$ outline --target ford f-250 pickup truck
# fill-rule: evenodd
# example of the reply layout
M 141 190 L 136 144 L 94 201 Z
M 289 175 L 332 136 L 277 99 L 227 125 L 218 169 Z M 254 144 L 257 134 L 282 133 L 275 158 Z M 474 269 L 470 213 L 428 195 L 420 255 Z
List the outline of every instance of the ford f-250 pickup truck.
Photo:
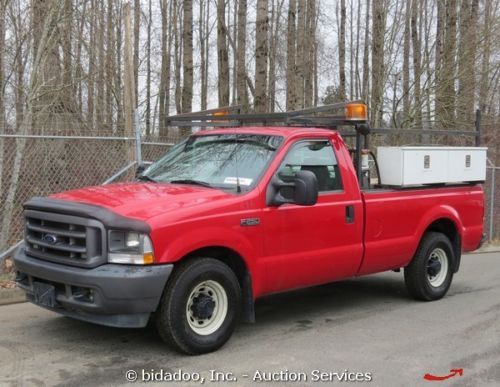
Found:
M 18 285 L 26 291 L 28 300 L 43 307 L 80 320 L 115 327 L 144 327 L 152 317 L 163 339 L 185 353 L 196 354 L 217 350 L 229 339 L 240 316 L 246 322 L 254 322 L 254 301 L 264 295 L 337 281 L 351 277 L 404 268 L 404 277 L 409 294 L 418 300 L 435 301 L 446 294 L 460 265 L 461 253 L 479 248 L 483 229 L 483 190 L 477 183 L 399 188 L 375 187 L 361 189 L 355 164 L 345 142 L 336 131 L 322 128 L 260 126 L 199 131 L 173 148 L 141 174 L 137 181 L 78 189 L 28 201 L 25 205 L 25 241 L 15 254 Z

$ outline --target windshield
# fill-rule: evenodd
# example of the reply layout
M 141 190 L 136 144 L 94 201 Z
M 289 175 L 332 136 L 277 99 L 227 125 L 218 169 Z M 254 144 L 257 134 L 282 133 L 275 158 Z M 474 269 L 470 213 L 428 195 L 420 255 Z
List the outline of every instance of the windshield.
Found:
M 193 136 L 174 147 L 158 161 L 150 166 L 139 178 L 143 180 L 166 183 L 193 184 L 216 188 L 239 191 L 248 191 L 256 184 L 268 164 L 283 141 L 283 137 L 275 136 L 244 134 L 225 134 L 223 135 L 209 135 Z

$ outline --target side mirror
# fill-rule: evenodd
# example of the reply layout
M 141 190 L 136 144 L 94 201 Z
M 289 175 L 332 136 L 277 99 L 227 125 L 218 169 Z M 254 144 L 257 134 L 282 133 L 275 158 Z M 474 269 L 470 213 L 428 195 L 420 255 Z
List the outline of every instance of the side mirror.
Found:
M 289 183 L 284 182 L 276 176 L 273 178 L 268 188 L 267 197 L 267 204 L 273 206 L 279 206 L 288 203 L 306 206 L 311 206 L 316 204 L 318 195 L 318 185 L 316 175 L 310 171 L 298 171 L 293 182 Z
M 137 178 L 139 178 L 142 174 L 146 169 L 147 169 L 148 165 L 141 163 L 139 164 L 138 165 L 136 169 L 135 176 Z

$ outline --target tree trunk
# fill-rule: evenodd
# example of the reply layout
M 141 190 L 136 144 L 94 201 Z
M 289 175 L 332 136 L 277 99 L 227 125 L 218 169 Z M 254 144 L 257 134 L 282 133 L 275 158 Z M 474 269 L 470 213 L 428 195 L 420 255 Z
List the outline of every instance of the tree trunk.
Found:
M 383 114 L 384 77 L 385 73 L 384 62 L 384 44 L 386 17 L 385 1 L 373 1 L 372 6 L 373 19 L 372 32 L 372 81 L 371 104 L 372 122 L 372 126 L 378 127 L 382 124 Z
M 339 99 L 343 101 L 346 100 L 346 84 L 345 61 L 345 33 L 346 13 L 346 9 L 345 0 L 341 0 L 340 17 L 339 46 L 339 89 L 338 93 L 339 95 Z
M 205 28 L 205 7 L 209 7 L 209 2 L 205 3 L 205 0 L 200 0 L 199 3 L 198 35 L 200 44 L 200 74 L 201 80 L 200 89 L 201 93 L 200 100 L 201 110 L 207 110 L 207 95 L 206 84 L 207 80 L 206 65 L 207 58 L 205 54 L 205 46 L 207 43 Z
M 286 110 L 289 111 L 297 109 L 296 81 L 296 45 L 297 41 L 296 26 L 296 0 L 289 0 L 287 30 L 287 51 L 286 74 Z
M 410 60 L 410 37 L 411 33 L 410 31 L 411 1 L 407 1 L 405 11 L 404 33 L 403 54 L 403 83 L 402 88 L 403 96 L 403 125 L 405 128 L 408 124 L 410 113 L 410 68 L 409 64 Z
M 275 72 L 276 70 L 276 41 L 275 26 L 279 21 L 279 14 L 277 17 L 277 12 L 275 4 L 275 0 L 271 0 L 271 11 L 270 24 L 269 53 L 269 66 L 268 89 L 268 105 L 266 109 L 269 112 L 274 112 L 275 98 L 276 76 Z
M 130 4 L 126 3 L 124 7 L 125 42 L 124 49 L 124 72 L 125 76 L 124 81 L 124 102 L 125 124 L 125 135 L 132 135 L 133 133 L 135 101 L 136 101 L 134 79 L 135 76 L 134 71 L 134 57 L 133 36 L 131 14 Z
M 474 115 L 475 77 L 475 70 L 474 66 L 476 59 L 476 51 L 477 41 L 476 36 L 479 0 L 463 0 L 461 5 L 460 16 L 460 39 L 458 47 L 458 79 L 457 110 L 457 116 L 458 122 L 461 127 L 473 127 Z
M 442 105 L 441 101 L 442 97 L 442 78 L 441 74 L 442 68 L 443 46 L 444 34 L 444 26 L 446 18 L 445 11 L 445 0 L 441 1 L 437 1 L 437 10 L 436 31 L 435 54 L 435 68 L 434 72 L 435 74 L 434 78 L 435 96 L 435 121 L 439 127 L 439 115 L 442 110 Z
M 106 115 L 106 123 L 109 130 L 112 131 L 113 127 L 113 105 L 114 79 L 116 70 L 115 65 L 115 52 L 116 48 L 113 21 L 113 2 L 108 1 L 107 8 L 107 22 L 106 31 L 107 29 L 106 44 L 106 93 L 105 97 L 106 101 L 105 105 Z
M 362 99 L 368 104 L 369 92 L 369 49 L 370 43 L 369 39 L 370 21 L 370 0 L 366 0 L 366 8 L 365 27 L 363 57 L 363 68 L 362 91 Z
M 247 0 L 238 0 L 238 21 L 237 44 L 237 103 L 242 106 L 242 111 L 247 113 L 249 104 L 248 99 L 248 92 L 246 84 L 246 29 L 247 7 Z
M 488 101 L 489 77 L 490 65 L 491 45 L 492 23 L 492 0 L 485 0 L 484 13 L 484 24 L 482 33 L 483 37 L 480 80 L 479 93 L 479 107 L 483 113 L 488 110 Z
M 278 47 L 280 40 L 280 24 L 281 16 L 284 0 L 277 0 L 277 4 L 275 7 L 274 0 L 272 3 L 271 32 L 270 43 L 269 66 L 269 105 L 268 112 L 275 112 L 276 96 L 276 76 L 277 68 L 276 64 L 278 59 L 279 51 Z
M 122 39 L 123 41 L 122 34 L 122 22 L 121 22 L 123 15 L 121 7 L 117 7 L 116 11 L 117 13 L 116 19 L 121 21 L 116 23 L 116 65 L 117 71 L 115 71 L 114 90 L 115 90 L 114 95 L 116 100 L 117 116 L 116 120 L 117 122 L 117 133 L 122 136 L 124 132 L 123 101 L 122 78 L 122 46 L 123 48 Z
M 304 108 L 304 79 L 305 67 L 305 48 L 306 18 L 307 0 L 298 0 L 297 13 L 297 39 L 295 80 L 297 103 L 297 108 Z
M 106 129 L 105 125 L 103 125 L 106 117 L 105 112 L 105 57 L 104 40 L 105 24 L 104 0 L 100 0 L 98 8 L 98 40 L 97 45 L 98 49 L 98 53 L 97 88 L 97 101 L 96 112 L 98 123 L 97 129 L 100 130 Z
M 73 4 L 71 0 L 64 0 L 64 18 L 61 33 L 63 60 L 62 78 L 64 91 L 62 99 L 66 105 L 66 109 L 74 113 L 75 109 L 74 98 L 74 89 L 72 72 L 73 68 L 72 56 L 73 56 L 71 43 L 72 43 Z
M 172 0 L 174 1 L 173 8 L 173 18 L 172 23 L 174 26 L 173 30 L 174 36 L 174 69 L 175 89 L 175 93 L 174 93 L 176 109 L 177 114 L 182 113 L 182 106 L 181 75 L 181 65 L 182 49 L 181 40 L 179 37 L 179 27 L 183 24 L 180 22 L 179 11 L 179 4 L 176 0 Z
M 138 106 L 138 97 L 139 93 L 138 86 L 139 62 L 140 42 L 140 31 L 141 9 L 141 4 L 140 0 L 134 0 L 134 58 L 133 62 L 134 68 L 134 83 L 135 107 Z
M 238 82 L 237 73 L 237 48 L 236 43 L 238 39 L 238 7 L 237 9 L 238 4 L 237 1 L 233 1 L 233 12 L 232 37 L 231 39 L 233 43 L 232 46 L 233 53 L 232 57 L 233 61 L 232 66 L 232 73 L 231 102 L 232 106 L 237 104 L 237 87 Z
M 229 105 L 230 92 L 229 83 L 229 63 L 227 41 L 227 33 L 225 20 L 226 8 L 225 0 L 217 0 L 217 39 L 218 61 L 218 95 L 219 107 Z
M 307 4 L 306 27 L 306 43 L 304 55 L 305 55 L 304 74 L 304 107 L 310 107 L 313 105 L 313 75 L 314 69 L 313 62 L 314 52 L 316 25 L 316 0 L 308 0 Z
M 257 112 L 265 112 L 267 104 L 267 93 L 266 89 L 267 81 L 267 69 L 269 53 L 268 50 L 268 27 L 269 23 L 268 10 L 268 0 L 257 0 L 256 31 L 255 65 L 255 86 L 254 109 Z
M 183 39 L 183 77 L 182 100 L 182 111 L 185 113 L 191 112 L 192 108 L 193 86 L 193 4 L 192 0 L 184 0 L 183 3 L 184 7 L 183 28 L 182 41 Z
M 182 41 L 183 47 L 183 54 L 182 58 L 183 66 L 182 107 L 182 113 L 188 113 L 192 111 L 193 85 L 193 4 L 192 0 L 184 0 L 183 3 L 184 10 L 183 15 Z M 192 129 L 188 126 L 180 128 L 181 137 L 186 137 L 191 134 Z
M 5 41 L 5 21 L 7 1 L 5 0 L 0 0 L 0 47 L 2 47 L 0 50 L 0 134 L 5 134 L 5 99 L 4 101 L 5 89 L 4 85 L 5 79 L 4 53 Z M 0 149 L 0 191 L 1 193 L 2 171 L 1 167 L 3 159 L 3 142 L 1 142 L 2 147 Z M 4 141 L 1 138 L 0 141 Z
M 421 52 L 420 41 L 417 30 L 418 7 L 419 1 L 413 0 L 411 4 L 411 36 L 413 51 L 413 59 L 414 81 L 414 123 L 417 128 L 422 128 L 422 119 L 421 112 L 422 114 L 421 97 L 420 81 L 421 73 Z
M 355 99 L 354 98 L 354 44 L 353 18 L 354 20 L 353 4 L 354 0 L 350 0 L 350 13 L 349 32 L 350 36 L 349 37 L 349 41 L 350 71 L 350 76 L 349 87 L 350 91 L 349 98 L 351 100 Z
M 204 70 L 205 74 L 205 81 L 202 85 L 202 102 L 205 109 L 207 108 L 208 84 L 208 74 L 210 61 L 209 52 L 209 40 L 211 28 L 210 9 L 210 3 L 211 2 L 207 1 L 206 9 L 205 26 L 204 25 L 205 30 L 205 34 L 204 34 L 206 42 L 205 45 L 205 54 L 204 52 L 205 60 L 205 66 Z
M 145 116 L 146 136 L 150 136 L 151 132 L 151 40 L 152 18 L 152 3 L 150 0 L 148 7 L 147 35 L 146 48 L 146 101 Z
M 436 86 L 436 98 L 439 102 L 439 108 L 436 112 L 436 121 L 440 126 L 445 128 L 454 126 L 455 122 L 455 67 L 456 63 L 455 58 L 457 23 L 457 0 L 448 0 L 445 7 L 446 19 L 443 45 L 442 64 L 439 73 L 439 80 Z
M 87 101 L 87 126 L 88 130 L 93 131 L 94 125 L 94 84 L 95 76 L 95 47 L 96 41 L 95 37 L 96 35 L 95 31 L 96 19 L 95 13 L 92 13 L 90 24 L 89 39 L 90 42 L 88 54 L 89 58 L 88 72 Z M 96 4 L 96 0 L 91 0 L 91 9 L 95 9 Z

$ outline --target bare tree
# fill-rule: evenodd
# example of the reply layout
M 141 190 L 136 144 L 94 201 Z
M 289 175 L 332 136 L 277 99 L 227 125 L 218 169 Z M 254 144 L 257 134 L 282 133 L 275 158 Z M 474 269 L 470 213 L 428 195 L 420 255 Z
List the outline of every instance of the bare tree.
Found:
M 182 100 L 182 112 L 190 112 L 192 109 L 193 85 L 193 4 L 192 0 L 184 0 L 183 34 L 182 38 L 183 42 L 183 77 Z
M 151 54 L 152 22 L 152 3 L 150 0 L 148 8 L 147 33 L 146 52 L 146 105 L 145 114 L 146 134 L 148 137 L 151 133 Z
M 384 43 L 386 19 L 386 6 L 385 1 L 382 0 L 378 1 L 373 1 L 372 6 L 373 19 L 372 30 L 372 56 L 371 83 L 372 87 L 371 94 L 371 99 L 372 125 L 376 127 L 381 125 L 383 117 L 383 105 L 384 83 Z
M 247 111 L 249 102 L 246 78 L 246 35 L 247 13 L 247 0 L 238 0 L 238 18 L 237 41 L 237 52 L 236 56 L 237 68 L 237 103 L 242 106 L 243 111 Z
M 405 7 L 404 35 L 403 54 L 403 70 L 402 68 L 403 76 L 402 86 L 403 110 L 404 122 L 406 122 L 410 113 L 410 34 L 411 6 L 412 2 L 407 0 Z
M 362 97 L 365 102 L 368 102 L 369 96 L 369 49 L 370 43 L 369 39 L 370 23 L 370 0 L 367 0 L 366 5 L 366 10 L 364 32 L 364 37 L 363 60 L 363 68 L 362 91 Z
M 286 90 L 286 110 L 293 110 L 297 107 L 296 80 L 296 45 L 297 41 L 296 26 L 296 0 L 290 0 L 288 10 L 287 35 L 287 45 Z
M 309 107 L 313 105 L 313 87 L 314 65 L 313 63 L 316 37 L 316 0 L 308 0 L 306 14 L 306 28 L 304 60 L 304 106 Z
M 345 53 L 346 49 L 345 40 L 346 11 L 345 0 L 341 0 L 340 13 L 340 20 L 339 43 L 339 100 L 346 100 L 346 83 L 345 60 Z
M 134 77 L 135 99 L 135 106 L 139 105 L 138 104 L 138 99 L 139 93 L 138 84 L 139 66 L 140 38 L 141 4 L 141 0 L 134 0 Z
M 297 33 L 296 56 L 296 69 L 295 82 L 297 102 L 298 108 L 304 108 L 304 83 L 305 73 L 304 75 L 306 59 L 305 58 L 306 34 L 306 18 L 307 0 L 298 0 L 297 11 Z
M 483 112 L 487 110 L 488 106 L 487 98 L 488 100 L 489 80 L 490 66 L 491 46 L 492 24 L 492 0 L 485 0 L 484 15 L 484 22 L 482 34 L 483 34 L 483 38 L 480 81 L 479 90 L 479 107 Z
M 267 102 L 267 92 L 266 88 L 267 84 L 267 70 L 269 53 L 268 36 L 269 17 L 268 14 L 268 0 L 257 0 L 256 30 L 255 67 L 255 86 L 254 109 L 258 112 L 262 112 L 266 110 Z
M 200 100 L 201 110 L 207 110 L 207 68 L 206 64 L 208 60 L 206 49 L 206 46 L 208 46 L 208 31 L 206 28 L 207 25 L 205 7 L 208 13 L 209 3 L 203 0 L 199 0 L 199 5 L 198 34 L 200 45 L 200 87 L 201 91 L 200 96 Z
M 436 100 L 439 101 L 436 111 L 436 120 L 438 124 L 443 127 L 448 127 L 453 126 L 455 115 L 455 84 L 456 54 L 457 14 L 457 0 L 447 0 L 445 10 L 445 26 L 441 66 L 436 84 Z
M 176 111 L 178 114 L 182 112 L 182 101 L 181 78 L 181 73 L 182 43 L 180 35 L 179 37 L 180 26 L 182 26 L 182 19 L 183 18 L 179 17 L 180 13 L 179 11 L 180 5 L 177 1 L 178 0 L 174 0 L 173 9 L 173 14 L 172 23 L 174 26 L 173 30 L 174 38 L 174 69 L 175 91 L 174 98 L 175 96 L 175 101 Z
M 230 93 L 229 82 L 229 59 L 227 43 L 227 30 L 225 21 L 226 9 L 226 5 L 225 0 L 217 0 L 217 37 L 218 71 L 218 86 L 219 106 L 228 106 L 229 104 Z
M 413 70 L 414 78 L 413 82 L 414 86 L 413 90 L 414 100 L 414 121 L 416 127 L 421 128 L 422 126 L 422 120 L 421 113 L 422 109 L 421 104 L 421 87 L 420 83 L 421 67 L 421 48 L 420 39 L 417 30 L 418 7 L 419 1 L 415 0 L 412 0 L 411 5 L 411 36 L 413 51 Z
M 173 1 L 165 0 L 160 0 L 161 18 L 162 22 L 161 33 L 161 63 L 160 82 L 158 94 L 159 102 L 159 133 L 160 137 L 166 137 L 168 129 L 165 120 L 169 113 L 170 95 L 170 83 L 171 59 L 172 33 L 172 24 L 169 20 L 169 16 L 172 16 Z

